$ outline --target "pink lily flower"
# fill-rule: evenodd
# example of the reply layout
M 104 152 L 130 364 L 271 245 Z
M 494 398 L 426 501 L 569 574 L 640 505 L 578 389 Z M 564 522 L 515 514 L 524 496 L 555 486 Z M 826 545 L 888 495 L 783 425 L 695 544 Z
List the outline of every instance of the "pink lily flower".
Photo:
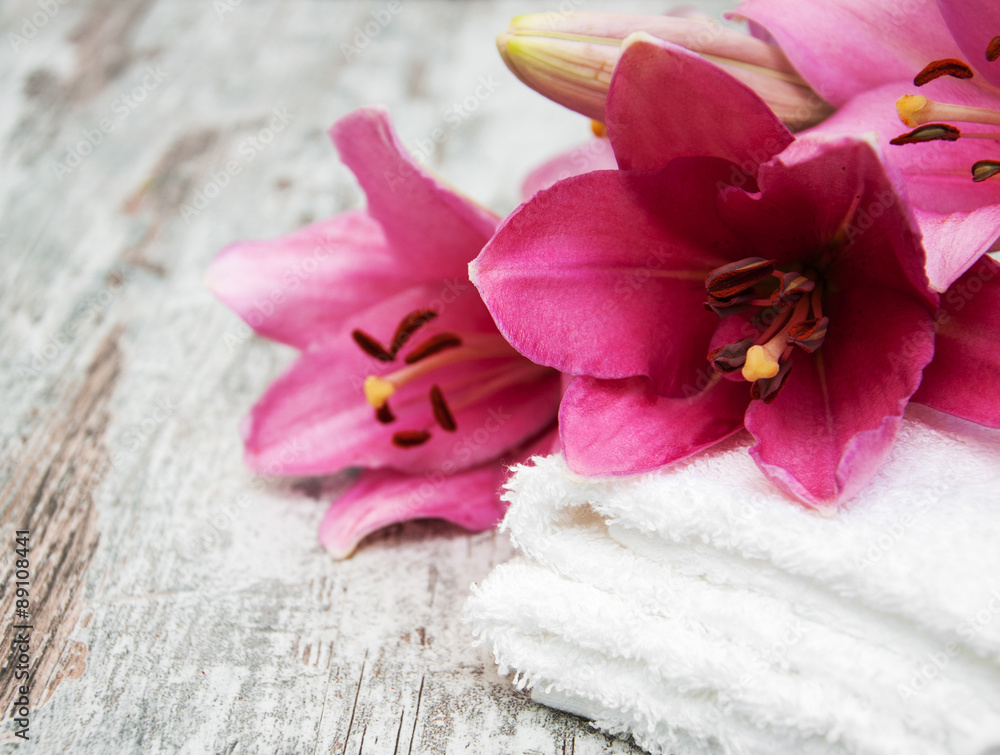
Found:
M 839 134 L 877 132 L 885 155 L 914 209 L 928 254 L 928 275 L 935 290 L 943 291 L 985 253 L 995 248 L 1000 234 L 1000 179 L 987 180 L 1000 172 L 1000 28 L 1000 4 L 993 0 L 912 0 L 904 6 L 885 0 L 826 0 L 808 3 L 797 0 L 745 0 L 736 13 L 767 29 L 806 81 L 838 109 L 835 115 L 808 133 Z
M 399 144 L 385 110 L 365 107 L 338 121 L 329 132 L 345 163 L 353 171 L 368 199 L 368 209 L 344 213 L 275 240 L 238 242 L 221 251 L 208 270 L 209 288 L 261 335 L 300 349 L 301 355 L 252 408 L 243 428 L 246 461 L 257 473 L 272 475 L 324 475 L 349 467 L 366 468 L 354 488 L 331 505 L 320 530 L 321 543 L 337 557 L 346 557 L 365 535 L 387 524 L 414 518 L 439 517 L 476 531 L 493 526 L 504 513 L 496 495 L 503 475 L 502 458 L 511 463 L 527 450 L 543 437 L 553 427 L 561 392 L 559 373 L 530 363 L 503 340 L 475 289 L 466 280 L 467 265 L 493 233 L 499 219 L 431 177 Z
M 966 295 L 945 296 L 947 312 L 939 314 L 939 296 L 928 287 L 918 230 L 871 144 L 854 138 L 796 140 L 755 92 L 686 49 L 639 33 L 629 38 L 610 84 L 606 125 L 620 169 L 594 172 L 560 182 L 536 195 L 508 218 L 470 268 L 472 278 L 508 340 L 532 360 L 574 375 L 559 411 L 563 450 L 572 469 L 585 475 L 639 472 L 684 459 L 746 427 L 757 441 L 750 451 L 759 468 L 784 491 L 815 507 L 836 505 L 859 492 L 887 455 L 913 393 L 930 406 L 1000 427 L 1000 365 L 993 345 L 1000 319 L 1000 267 L 988 259 L 968 274 Z M 939 358 L 935 360 L 935 319 L 945 324 L 938 336 Z

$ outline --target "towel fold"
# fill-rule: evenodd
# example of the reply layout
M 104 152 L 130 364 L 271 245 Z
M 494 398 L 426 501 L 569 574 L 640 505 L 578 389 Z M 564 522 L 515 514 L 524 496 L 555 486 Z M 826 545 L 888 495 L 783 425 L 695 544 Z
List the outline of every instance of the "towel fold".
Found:
M 748 437 L 738 437 L 671 469 L 629 477 L 596 479 L 574 476 L 558 454 L 515 469 L 505 495 L 511 505 L 503 525 L 521 553 L 474 588 L 464 614 L 476 635 L 493 649 L 502 674 L 509 673 L 541 703 L 587 717 L 610 734 L 630 734 L 641 747 L 653 753 L 824 753 L 993 755 L 1000 742 L 1000 431 L 988 430 L 914 406 L 908 412 L 890 460 L 863 494 L 834 516 L 809 511 L 774 490 L 747 456 Z

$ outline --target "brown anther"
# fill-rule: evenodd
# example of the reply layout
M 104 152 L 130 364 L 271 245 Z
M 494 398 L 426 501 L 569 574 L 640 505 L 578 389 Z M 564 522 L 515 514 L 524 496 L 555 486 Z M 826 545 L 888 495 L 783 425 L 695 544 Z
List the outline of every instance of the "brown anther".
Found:
M 449 432 L 453 432 L 457 429 L 457 425 L 439 386 L 433 385 L 430 391 L 430 399 L 432 406 L 435 419 L 440 427 Z
M 904 145 L 938 140 L 949 141 L 957 141 L 961 136 L 961 131 L 957 128 L 948 124 L 931 123 L 919 127 L 909 132 L 896 137 L 889 141 L 891 145 Z
M 751 398 L 754 400 L 761 400 L 766 404 L 770 404 L 777 398 L 784 386 L 790 373 L 792 366 L 791 360 L 786 360 L 781 365 L 778 372 L 774 377 L 756 380 L 751 387 Z
M 414 348 L 404 359 L 405 363 L 412 364 L 445 350 L 458 347 L 462 344 L 461 338 L 454 334 L 450 333 L 440 333 L 428 339 Z
M 709 295 L 707 301 L 702 304 L 707 311 L 714 312 L 719 318 L 725 318 L 731 315 L 739 314 L 750 309 L 750 303 L 755 297 L 754 293 L 751 292 L 746 294 L 726 300 L 718 300 Z
M 785 272 L 777 271 L 772 274 L 779 279 L 779 286 L 771 296 L 771 303 L 777 303 L 781 301 L 798 300 L 803 294 L 813 291 L 816 283 L 799 272 Z
M 971 79 L 974 74 L 972 70 L 967 64 L 960 60 L 951 58 L 931 62 L 919 73 L 915 77 L 913 81 L 915 86 L 922 86 L 933 80 L 945 75 L 963 79 Z
M 788 330 L 789 337 L 788 341 L 799 346 L 810 353 L 814 353 L 822 344 L 825 338 L 830 318 L 823 317 L 804 320 L 794 324 Z
M 406 315 L 398 325 L 389 349 L 390 353 L 394 357 L 413 334 L 421 327 L 437 317 L 437 313 L 434 310 L 416 310 Z
M 747 351 L 754 341 L 752 336 L 739 341 L 722 346 L 708 353 L 707 358 L 712 364 L 713 368 L 721 374 L 729 374 L 742 368 L 745 363 Z
M 973 182 L 982 182 L 992 177 L 1000 172 L 1000 162 L 991 160 L 982 160 L 975 163 L 972 167 Z
M 388 401 L 376 410 L 375 415 L 378 421 L 383 424 L 388 424 L 393 422 L 396 418 L 395 416 L 389 407 Z
M 429 440 L 431 436 L 429 432 L 421 430 L 415 431 L 402 431 L 395 433 L 392 437 L 392 443 L 398 447 L 405 448 L 415 447 L 421 445 Z
M 773 274 L 776 261 L 757 257 L 750 257 L 716 268 L 706 278 L 706 289 L 711 303 L 720 304 L 728 304 L 731 299 L 738 296 Z
M 375 339 L 363 331 L 357 329 L 352 331 L 352 337 L 358 346 L 369 355 L 381 361 L 388 362 L 392 361 L 394 356 L 387 350 Z
M 996 36 L 988 43 L 986 51 L 986 59 L 990 62 L 994 62 L 1000 58 L 1000 36 Z

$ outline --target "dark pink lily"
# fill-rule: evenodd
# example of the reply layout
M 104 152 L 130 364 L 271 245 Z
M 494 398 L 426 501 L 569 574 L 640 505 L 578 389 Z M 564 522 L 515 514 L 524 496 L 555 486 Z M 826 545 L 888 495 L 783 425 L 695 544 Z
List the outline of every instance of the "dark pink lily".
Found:
M 838 134 L 876 132 L 892 170 L 914 208 L 928 254 L 928 274 L 934 290 L 943 291 L 996 243 L 1000 234 L 1000 178 L 990 178 L 1000 171 L 1000 11 L 997 0 L 912 0 L 904 5 L 886 0 L 825 0 L 819 3 L 796 0 L 745 0 L 736 13 L 767 29 L 805 80 L 839 111 L 809 133 Z
M 338 557 L 347 556 L 362 537 L 388 523 L 417 518 L 443 518 L 477 531 L 494 525 L 503 513 L 497 497 L 504 461 L 512 462 L 553 425 L 560 396 L 560 375 L 533 364 L 514 351 L 500 335 L 479 296 L 466 277 L 467 266 L 493 232 L 499 219 L 429 176 L 400 146 L 384 109 L 365 108 L 340 119 L 329 132 L 345 163 L 355 174 L 368 199 L 368 209 L 344 213 L 281 238 L 232 244 L 216 256 L 207 275 L 211 289 L 258 333 L 301 350 L 301 355 L 254 406 L 243 427 L 247 464 L 259 473 L 273 475 L 323 475 L 348 467 L 366 468 L 354 488 L 331 505 L 320 531 L 321 542 Z
M 620 169 L 571 177 L 536 195 L 509 217 L 471 267 L 472 278 L 509 342 L 534 361 L 574 375 L 559 412 L 563 449 L 571 468 L 582 474 L 615 474 L 647 470 L 688 457 L 746 427 L 758 441 L 750 453 L 764 473 L 786 491 L 812 506 L 832 506 L 853 496 L 866 484 L 889 452 L 906 405 L 917 390 L 925 404 L 1000 427 L 1000 364 L 992 347 L 1000 318 L 1000 283 L 994 262 L 985 260 L 966 275 L 976 276 L 975 292 L 939 315 L 939 296 L 929 288 L 918 230 L 871 143 L 853 138 L 796 140 L 753 91 L 683 48 L 640 34 L 629 38 L 611 82 L 607 106 L 607 128 Z M 941 358 L 935 359 L 935 319 L 948 323 L 937 339 Z M 971 391 L 964 384 L 973 371 L 979 381 Z

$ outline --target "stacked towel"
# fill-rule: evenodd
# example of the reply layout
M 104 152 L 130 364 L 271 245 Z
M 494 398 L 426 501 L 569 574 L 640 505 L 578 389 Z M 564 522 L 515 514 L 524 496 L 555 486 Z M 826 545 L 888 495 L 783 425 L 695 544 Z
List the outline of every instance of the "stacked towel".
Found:
M 650 753 L 824 754 L 841 753 L 994 755 L 1000 752 L 1000 433 L 911 406 L 890 460 L 863 494 L 834 516 L 811 512 L 771 488 L 748 456 L 749 437 L 738 437 L 671 469 L 625 478 L 583 478 L 572 474 L 558 454 L 515 469 L 506 494 L 510 507 L 503 526 L 522 553 L 474 587 L 465 614 L 476 635 L 493 648 L 500 669 L 541 703 L 589 718 L 610 734 L 629 734 Z

